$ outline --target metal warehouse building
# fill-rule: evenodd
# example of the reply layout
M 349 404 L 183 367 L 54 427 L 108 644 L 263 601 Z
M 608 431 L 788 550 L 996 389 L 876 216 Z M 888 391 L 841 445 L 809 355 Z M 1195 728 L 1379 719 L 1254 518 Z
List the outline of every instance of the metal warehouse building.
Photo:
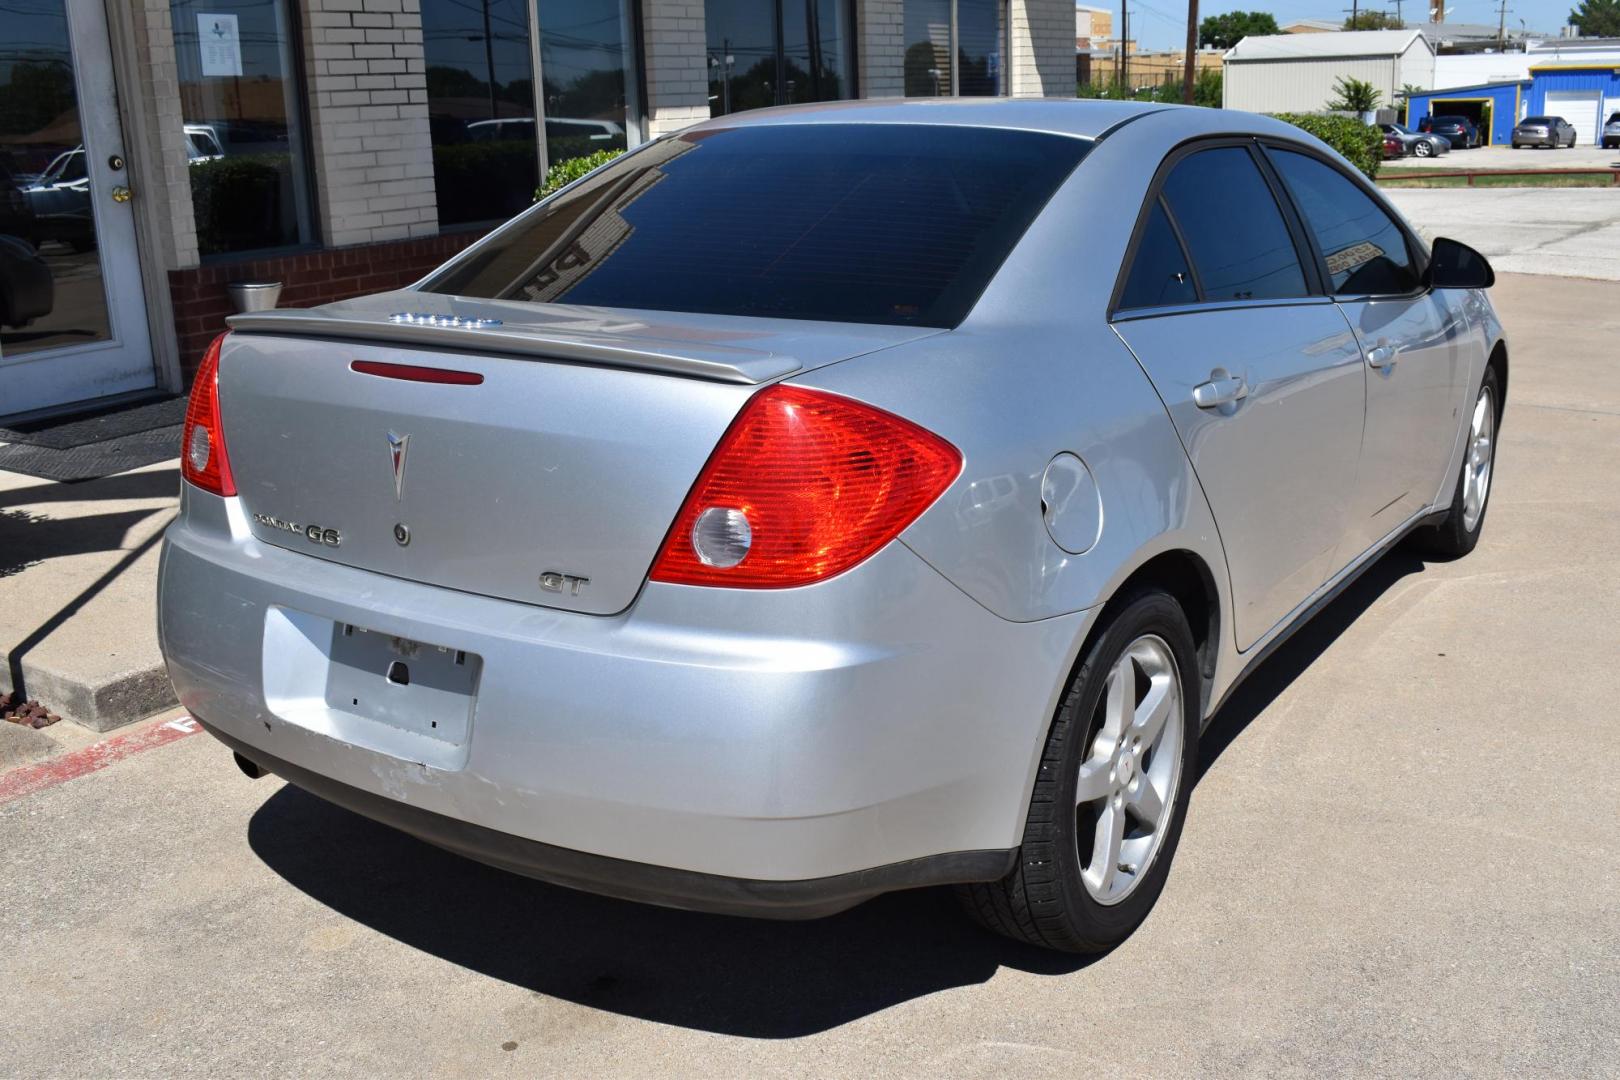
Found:
M 1343 76 L 1372 83 L 1386 104 L 1394 102 L 1402 85 L 1434 86 L 1435 52 L 1422 33 L 1415 29 L 1252 36 L 1244 38 L 1224 55 L 1223 106 L 1255 112 L 1321 111 L 1338 95 L 1334 85 Z
M 1473 121 L 1482 133 L 1486 144 L 1510 144 L 1512 130 L 1520 117 L 1528 114 L 1523 111 L 1523 102 L 1531 86 L 1530 80 L 1493 83 L 1466 87 L 1454 87 L 1413 95 L 1406 105 L 1405 123 L 1414 127 L 1425 116 L 1464 116 Z
M 1598 62 L 1573 62 L 1531 65 L 1529 80 L 1499 82 L 1467 87 L 1454 87 L 1413 95 L 1407 106 L 1407 123 L 1415 125 L 1422 117 L 1432 115 L 1463 115 L 1474 121 L 1487 135 L 1488 143 L 1509 144 L 1513 125 L 1529 115 L 1559 115 L 1569 121 L 1577 131 L 1577 145 L 1595 145 L 1605 117 L 1620 110 L 1620 63 L 1611 60 Z
M 1561 115 L 1575 127 L 1578 145 L 1596 145 L 1605 117 L 1620 110 L 1620 65 L 1611 61 L 1605 64 L 1565 63 L 1531 66 L 1532 83 L 1526 99 L 1527 115 Z

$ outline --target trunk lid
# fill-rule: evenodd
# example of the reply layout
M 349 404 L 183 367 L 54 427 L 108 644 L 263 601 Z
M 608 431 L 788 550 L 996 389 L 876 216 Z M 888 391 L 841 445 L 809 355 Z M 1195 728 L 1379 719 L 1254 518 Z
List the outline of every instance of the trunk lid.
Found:
M 316 309 L 238 317 L 221 357 L 219 383 L 225 443 L 250 530 L 265 543 L 366 570 L 463 591 L 594 614 L 621 612 L 633 600 L 685 495 L 738 409 L 759 383 L 936 333 L 933 329 L 645 313 L 478 301 L 403 291 Z M 354 371 L 355 363 L 420 366 L 482 377 L 476 386 L 410 381 Z M 461 326 L 389 320 L 398 314 L 461 318 Z M 476 319 L 499 320 L 499 326 L 467 325 Z

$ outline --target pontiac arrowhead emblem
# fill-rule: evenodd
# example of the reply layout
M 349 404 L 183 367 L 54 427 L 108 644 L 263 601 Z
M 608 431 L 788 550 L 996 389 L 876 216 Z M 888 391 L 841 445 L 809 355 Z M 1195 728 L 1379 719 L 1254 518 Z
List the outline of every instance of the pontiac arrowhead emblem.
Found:
M 396 501 L 402 501 L 403 483 L 409 435 L 401 435 L 389 430 L 387 436 L 393 473 L 396 496 Z

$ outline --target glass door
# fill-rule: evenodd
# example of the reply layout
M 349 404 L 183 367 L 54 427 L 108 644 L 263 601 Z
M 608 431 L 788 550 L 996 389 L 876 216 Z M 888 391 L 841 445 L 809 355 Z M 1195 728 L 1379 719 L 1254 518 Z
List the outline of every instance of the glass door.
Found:
M 5 41 L 0 41 L 0 418 L 154 387 L 155 375 L 137 253 L 125 149 L 117 114 L 104 9 L 99 0 L 7 0 Z

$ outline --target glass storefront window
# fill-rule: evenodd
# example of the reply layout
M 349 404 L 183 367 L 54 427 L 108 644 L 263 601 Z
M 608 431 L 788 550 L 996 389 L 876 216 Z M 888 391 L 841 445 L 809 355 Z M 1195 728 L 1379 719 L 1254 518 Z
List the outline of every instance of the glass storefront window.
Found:
M 966 96 L 997 96 L 1005 93 L 1004 61 L 1006 36 L 1006 0 L 906 0 L 904 7 L 904 92 L 907 97 Z
M 539 182 L 528 0 L 422 0 L 424 55 L 439 225 L 444 227 L 506 218 L 528 205 Z
M 639 141 L 631 0 L 422 0 L 421 8 L 438 215 L 441 227 L 490 222 L 511 216 L 529 204 L 540 181 L 530 4 L 536 3 L 546 159 L 551 164 L 603 150 L 622 150 Z
M 605 150 L 623 150 L 640 139 L 636 136 L 634 23 L 627 11 L 629 0 L 538 0 L 547 161 L 551 164 Z
M 288 0 L 172 0 L 171 9 L 198 245 L 203 257 L 285 247 L 312 242 L 311 184 Z
M 705 0 L 710 105 L 712 117 L 765 106 L 842 99 L 853 95 L 853 21 L 847 0 Z

